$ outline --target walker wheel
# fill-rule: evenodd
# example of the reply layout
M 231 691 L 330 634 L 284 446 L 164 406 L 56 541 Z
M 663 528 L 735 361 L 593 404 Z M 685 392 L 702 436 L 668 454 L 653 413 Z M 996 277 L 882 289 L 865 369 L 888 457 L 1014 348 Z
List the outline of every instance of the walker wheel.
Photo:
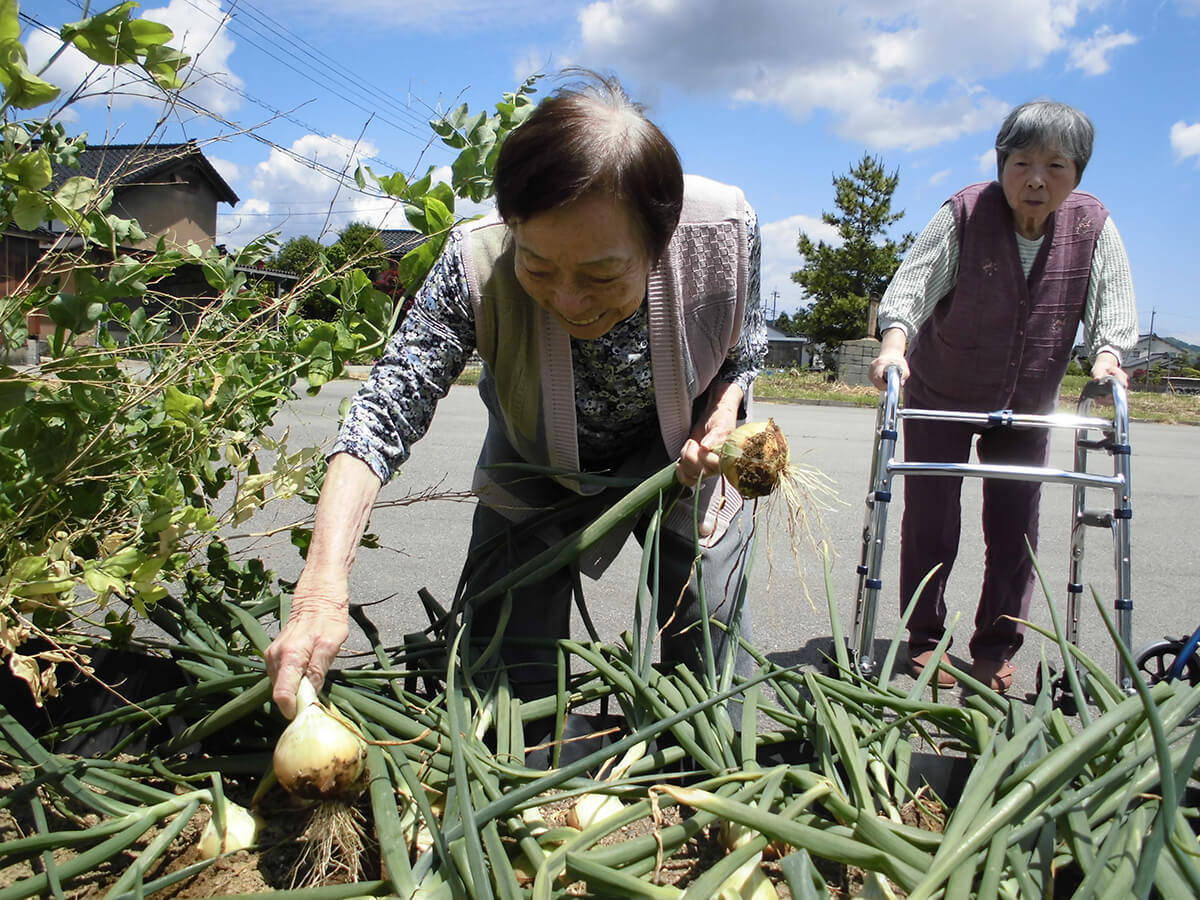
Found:
M 1078 712 L 1078 704 L 1065 675 L 1057 675 L 1055 667 L 1049 665 L 1050 689 L 1051 704 L 1065 715 L 1074 717 Z M 1044 684 L 1043 670 L 1040 665 L 1036 671 L 1036 693 L 1041 694 Z
M 1149 644 L 1138 653 L 1135 659 L 1136 668 L 1150 685 L 1167 680 L 1177 660 L 1187 641 L 1180 639 L 1163 638 Z M 1191 685 L 1200 684 L 1200 656 L 1194 653 L 1184 662 L 1183 675 Z

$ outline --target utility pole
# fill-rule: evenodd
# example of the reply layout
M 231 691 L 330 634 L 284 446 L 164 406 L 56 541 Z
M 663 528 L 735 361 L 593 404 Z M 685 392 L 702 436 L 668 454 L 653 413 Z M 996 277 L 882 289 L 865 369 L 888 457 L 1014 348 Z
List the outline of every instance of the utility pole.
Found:
M 1151 370 L 1153 363 L 1154 327 L 1156 309 L 1152 307 L 1150 326 L 1150 332 L 1148 337 L 1147 350 L 1147 371 Z
M 771 317 L 770 321 L 774 322 L 777 318 L 777 303 L 779 296 L 779 290 L 774 290 L 771 295 L 772 300 L 771 311 Z

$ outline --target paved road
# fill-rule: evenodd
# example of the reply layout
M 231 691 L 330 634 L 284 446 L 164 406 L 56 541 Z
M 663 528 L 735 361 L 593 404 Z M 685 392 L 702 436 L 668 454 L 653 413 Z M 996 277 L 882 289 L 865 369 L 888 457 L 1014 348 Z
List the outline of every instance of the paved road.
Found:
M 355 601 L 383 601 L 371 612 L 389 644 L 426 624 L 415 591 L 424 586 L 446 604 L 452 597 L 467 542 L 472 505 L 459 499 L 409 501 L 425 492 L 462 491 L 468 484 L 484 428 L 484 412 L 473 387 L 455 387 L 441 404 L 433 426 L 399 477 L 385 488 L 371 526 L 384 547 L 360 552 L 352 583 Z M 1132 428 L 1134 649 L 1154 638 L 1189 634 L 1200 622 L 1195 590 L 1200 570 L 1198 428 L 1133 422 Z M 824 516 L 832 559 L 832 592 L 847 631 L 852 623 L 875 419 L 874 409 L 760 402 L 757 417 L 773 416 L 788 436 L 795 456 L 834 479 L 844 506 Z M 821 559 L 808 550 L 802 555 L 803 572 L 798 572 L 778 519 L 772 519 L 757 554 L 751 583 L 755 642 L 777 662 L 818 664 L 831 643 Z M 952 611 L 961 611 L 955 649 L 965 652 L 982 570 L 982 541 L 979 531 L 979 481 L 965 482 L 962 549 L 947 592 Z M 637 543 L 632 541 L 601 582 L 584 584 L 601 637 L 612 638 L 630 625 L 639 558 Z M 1061 609 L 1067 577 L 1071 488 L 1059 485 L 1044 486 L 1039 560 L 1052 596 Z M 328 443 L 336 430 L 339 404 L 358 385 L 344 381 L 327 385 L 317 397 L 297 400 L 277 418 L 277 427 L 290 429 L 292 447 Z M 901 502 L 890 513 L 883 575 L 884 587 L 876 635 L 882 648 L 897 627 L 896 582 Z M 1096 529 L 1088 534 L 1083 577 L 1110 609 L 1114 591 L 1112 542 L 1106 530 Z M 1080 645 L 1111 671 L 1115 654 L 1087 594 Z M 295 578 L 301 563 L 284 536 L 254 540 L 253 547 L 284 577 Z M 1033 635 L 1018 656 L 1017 694 L 1031 690 L 1042 639 Z M 265 531 L 307 511 L 303 504 L 288 504 L 255 519 L 250 530 Z M 1055 434 L 1050 465 L 1068 469 L 1073 465 L 1070 433 Z M 1048 626 L 1050 619 L 1045 601 L 1035 597 L 1032 619 Z M 1103 454 L 1092 453 L 1092 470 L 1111 474 L 1111 464 Z M 1106 496 L 1089 497 L 1089 506 L 1106 506 Z M 352 634 L 350 646 L 363 647 L 362 635 Z

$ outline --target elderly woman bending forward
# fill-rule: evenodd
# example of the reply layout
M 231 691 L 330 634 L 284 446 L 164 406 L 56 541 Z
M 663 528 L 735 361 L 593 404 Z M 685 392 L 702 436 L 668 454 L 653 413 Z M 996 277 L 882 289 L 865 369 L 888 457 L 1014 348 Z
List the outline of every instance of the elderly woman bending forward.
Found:
M 291 616 L 266 653 L 276 701 L 290 715 L 301 677 L 320 684 L 346 637 L 351 564 L 377 494 L 428 428 L 435 407 L 476 349 L 484 361 L 479 389 L 489 418 L 474 485 L 480 499 L 473 520 L 471 552 L 499 543 L 500 550 L 465 572 L 467 599 L 616 501 L 622 489 L 592 489 L 571 474 L 602 472 L 642 478 L 678 457 L 679 480 L 690 485 L 719 472 L 717 449 L 742 418 L 767 344 L 759 301 L 759 237 L 755 213 L 738 188 L 683 174 L 675 148 L 612 79 L 586 73 L 583 81 L 557 89 L 503 144 L 494 178 L 498 214 L 454 230 L 413 307 L 352 403 L 331 456 L 305 568 L 298 582 Z M 567 636 L 577 572 L 597 578 L 628 536 L 628 531 L 536 585 L 516 592 L 501 651 L 517 693 L 535 697 L 554 688 L 554 654 L 542 640 Z M 663 529 L 663 556 L 657 592 L 664 658 L 695 665 L 702 642 L 695 560 L 694 515 L 690 501 L 678 505 Z M 700 495 L 704 600 L 712 616 L 727 621 L 733 608 L 750 530 L 742 522 L 741 498 L 716 477 L 704 481 Z M 565 510 L 552 529 L 535 527 L 509 547 L 502 536 L 549 507 Z M 500 603 L 470 609 L 473 633 L 488 635 L 498 626 Z M 535 464 L 562 474 L 550 477 L 500 466 L 512 462 Z M 725 631 L 711 627 L 717 654 L 727 653 Z M 647 522 L 636 521 L 630 530 L 642 540 Z

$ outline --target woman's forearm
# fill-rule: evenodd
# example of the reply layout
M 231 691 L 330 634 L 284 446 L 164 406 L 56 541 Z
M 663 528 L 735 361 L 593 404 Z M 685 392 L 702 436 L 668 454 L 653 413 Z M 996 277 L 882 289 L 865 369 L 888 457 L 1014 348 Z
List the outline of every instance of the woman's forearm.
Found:
M 338 453 L 330 459 L 316 511 L 313 533 L 306 560 L 305 574 L 327 573 L 347 577 L 352 567 L 360 541 L 369 522 L 371 511 L 381 487 L 379 479 L 365 462 L 347 453 Z

